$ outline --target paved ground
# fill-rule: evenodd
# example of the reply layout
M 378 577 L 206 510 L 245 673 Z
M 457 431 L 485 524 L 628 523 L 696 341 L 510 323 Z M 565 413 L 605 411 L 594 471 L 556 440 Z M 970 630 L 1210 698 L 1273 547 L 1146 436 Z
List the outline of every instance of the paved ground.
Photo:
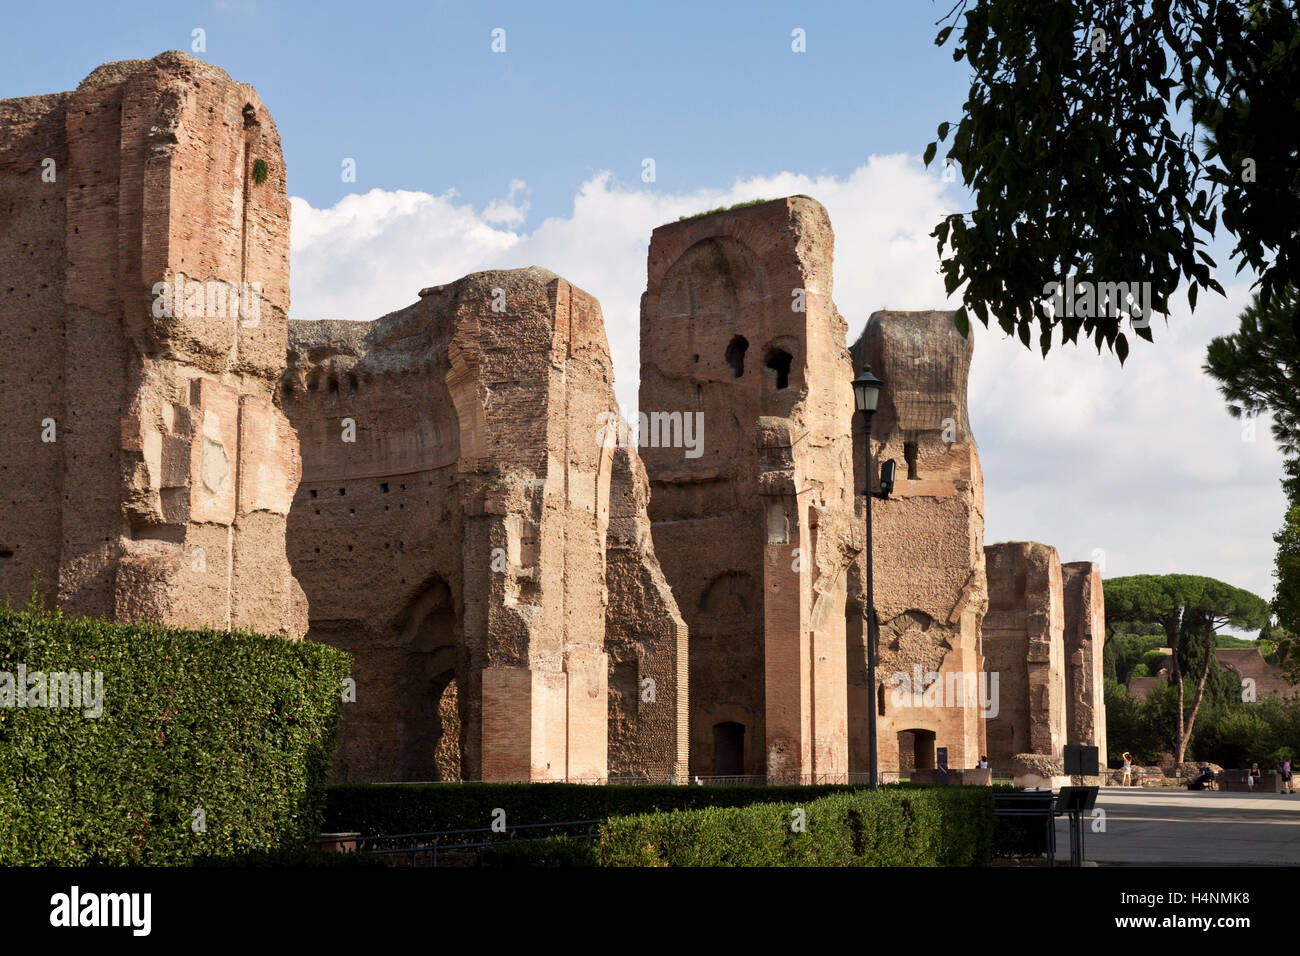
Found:
M 1102 787 L 1096 805 L 1104 811 L 1104 832 L 1095 832 L 1090 821 L 1085 834 L 1085 859 L 1103 864 L 1176 865 L 1300 865 L 1300 795 L 1191 792 L 1184 789 L 1153 789 Z M 1069 858 L 1069 834 L 1064 818 L 1057 823 L 1058 857 Z

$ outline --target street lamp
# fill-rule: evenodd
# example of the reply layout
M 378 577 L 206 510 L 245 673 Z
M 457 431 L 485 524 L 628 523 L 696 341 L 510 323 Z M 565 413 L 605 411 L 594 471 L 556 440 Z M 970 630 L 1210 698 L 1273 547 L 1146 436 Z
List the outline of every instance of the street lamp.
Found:
M 866 610 L 867 678 L 869 691 L 868 726 L 870 749 L 870 763 L 869 786 L 874 792 L 878 784 L 877 731 L 876 644 L 873 582 L 872 523 L 872 473 L 871 425 L 873 416 L 877 409 L 883 382 L 872 373 L 869 365 L 865 365 L 853 382 L 856 409 L 864 414 L 866 454 L 866 554 L 867 606 Z

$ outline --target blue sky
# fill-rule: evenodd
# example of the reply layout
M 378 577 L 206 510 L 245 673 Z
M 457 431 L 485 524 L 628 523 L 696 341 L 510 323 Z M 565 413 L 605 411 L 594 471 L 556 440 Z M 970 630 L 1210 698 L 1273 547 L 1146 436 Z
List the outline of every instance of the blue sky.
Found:
M 920 152 L 943 119 L 955 119 L 964 95 L 965 70 L 934 45 L 934 21 L 948 9 L 924 0 L 805 3 L 519 3 L 265 2 L 258 0 L 31 5 L 29 17 L 10 15 L 0 41 L 0 87 L 5 97 L 70 89 L 101 62 L 153 56 L 169 48 L 190 51 L 194 27 L 206 30 L 206 59 L 257 87 L 283 137 L 290 191 L 317 206 L 331 204 L 348 192 L 381 189 L 455 190 L 469 202 L 485 203 L 518 177 L 532 186 L 532 217 L 565 213 L 579 185 L 599 169 L 639 183 L 643 157 L 655 158 L 659 188 L 677 190 L 785 169 L 846 175 L 872 153 Z M 340 162 L 347 156 L 357 160 L 357 183 L 341 183 Z M 506 30 L 506 53 L 491 52 L 492 29 Z M 807 53 L 793 54 L 791 31 L 805 30 Z
M 369 320 L 414 301 L 419 289 L 487 268 L 544 265 L 600 298 L 615 366 L 616 392 L 625 412 L 637 406 L 639 304 L 650 230 L 681 215 L 757 197 L 807 193 L 824 202 L 836 232 L 834 297 L 854 339 L 873 310 L 956 307 L 944 292 L 930 230 L 943 215 L 967 207 L 970 199 L 919 160 L 939 121 L 959 119 L 969 75 L 932 41 L 949 2 L 873 0 L 839 3 L 273 3 L 254 0 L 24 5 L 9 11 L 0 41 L 0 98 L 68 90 L 102 62 L 191 49 L 193 29 L 205 30 L 203 58 L 257 88 L 281 131 L 293 207 L 291 316 Z M 977 327 L 970 388 L 971 417 L 986 479 L 986 541 L 1035 540 L 1057 545 L 1063 560 L 1099 560 L 1106 575 L 1181 571 L 1211 575 L 1271 597 L 1274 532 L 1282 520 L 1281 460 L 1262 421 L 1253 432 L 1228 417 L 1213 385 L 1200 371 L 1209 338 L 1232 331 L 1249 294 L 1218 243 L 1213 250 L 1229 297 L 1205 296 L 1193 317 L 1179 295 L 1168 325 L 1156 318 L 1154 346 L 1135 341 L 1126 367 L 1088 347 L 1058 349 L 1045 361 L 1000 333 Z M 805 30 L 807 53 L 791 52 L 791 31 Z M 339 176 L 344 158 L 356 160 L 356 183 Z M 506 53 L 490 50 L 495 28 L 505 29 Z M 655 160 L 655 182 L 640 178 L 645 158 Z

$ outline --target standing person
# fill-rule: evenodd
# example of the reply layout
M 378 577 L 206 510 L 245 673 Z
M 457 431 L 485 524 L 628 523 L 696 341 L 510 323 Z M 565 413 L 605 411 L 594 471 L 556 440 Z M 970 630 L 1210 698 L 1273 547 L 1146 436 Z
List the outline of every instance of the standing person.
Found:
M 1279 761 L 1277 767 L 1279 775 L 1281 779 L 1281 793 L 1293 794 L 1291 763 L 1288 756 Z
M 1121 786 L 1127 787 L 1132 785 L 1132 765 L 1131 754 L 1125 751 L 1122 756 L 1123 758 Z
M 1253 792 L 1253 790 L 1258 783 L 1261 776 L 1261 772 L 1258 763 L 1253 763 L 1251 768 L 1247 775 L 1248 791 Z

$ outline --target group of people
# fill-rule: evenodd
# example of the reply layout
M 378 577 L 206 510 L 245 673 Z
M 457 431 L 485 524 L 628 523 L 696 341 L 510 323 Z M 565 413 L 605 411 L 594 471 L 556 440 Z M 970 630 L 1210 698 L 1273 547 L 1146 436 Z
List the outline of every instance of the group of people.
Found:
M 1278 760 L 1276 767 L 1281 783 L 1280 793 L 1293 794 L 1292 773 L 1291 762 L 1288 756 Z M 1198 777 L 1189 779 L 1187 787 L 1191 790 L 1202 790 L 1213 784 L 1214 774 L 1208 766 L 1202 765 Z M 1125 787 L 1132 786 L 1132 758 L 1130 752 L 1125 752 L 1122 756 L 1121 780 L 1120 785 Z M 1252 792 L 1259 782 L 1262 775 L 1258 762 L 1253 764 L 1246 778 L 1248 789 Z
M 1292 771 L 1290 758 L 1279 759 L 1276 766 L 1276 770 L 1281 782 L 1280 792 L 1286 794 L 1293 794 L 1294 790 L 1292 782 Z M 1247 773 L 1246 780 L 1248 788 L 1252 793 L 1263 775 L 1258 763 L 1252 763 L 1252 767 Z
M 1292 771 L 1290 758 L 1286 757 L 1279 760 L 1276 765 L 1276 770 L 1281 782 L 1280 792 L 1286 794 L 1293 794 L 1294 790 L 1292 782 Z M 1258 763 L 1252 763 L 1251 769 L 1247 773 L 1246 780 L 1248 788 L 1252 792 L 1259 783 L 1262 773 Z

